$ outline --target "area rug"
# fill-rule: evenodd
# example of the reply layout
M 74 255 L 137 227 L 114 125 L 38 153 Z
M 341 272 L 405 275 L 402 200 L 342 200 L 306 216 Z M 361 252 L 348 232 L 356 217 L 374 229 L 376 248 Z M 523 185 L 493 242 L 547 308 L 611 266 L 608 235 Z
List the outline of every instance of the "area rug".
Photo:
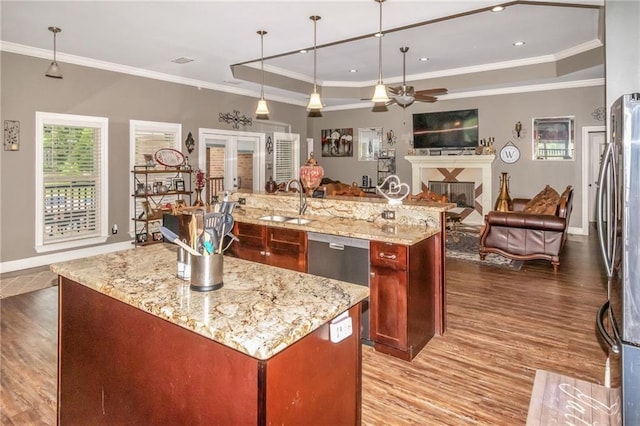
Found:
M 454 230 L 447 233 L 446 246 L 446 256 L 457 259 L 504 268 L 519 270 L 523 266 L 523 261 L 515 261 L 493 253 L 487 254 L 485 260 L 481 260 L 479 254 L 479 231 L 469 230 L 462 231 L 458 230 Z
M 616 388 L 610 388 L 558 374 L 537 369 L 531 396 L 526 426 L 559 425 L 582 425 L 617 426 L 621 424 L 620 396 L 620 390 Z
M 11 273 L 9 277 L 3 277 L 0 280 L 0 299 L 46 288 L 57 285 L 57 274 L 47 270 L 32 272 L 23 274 L 15 273 Z

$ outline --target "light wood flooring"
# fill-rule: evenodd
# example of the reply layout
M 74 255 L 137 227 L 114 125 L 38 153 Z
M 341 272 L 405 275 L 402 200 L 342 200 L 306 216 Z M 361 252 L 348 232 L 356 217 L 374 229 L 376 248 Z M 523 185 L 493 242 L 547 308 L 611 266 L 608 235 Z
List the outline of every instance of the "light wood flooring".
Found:
M 548 262 L 525 262 L 520 272 L 453 260 L 447 262 L 448 330 L 444 337 L 433 339 L 411 363 L 380 354 L 365 346 L 363 350 L 363 425 L 525 425 L 536 368 L 602 384 L 604 377 L 605 353 L 596 339 L 595 319 L 598 308 L 606 299 L 605 283 L 595 237 L 571 236 L 561 259 L 560 271 L 554 275 Z M 57 288 L 50 288 L 0 300 L 1 316 L 1 357 L 0 422 L 4 425 L 56 425 L 57 313 Z

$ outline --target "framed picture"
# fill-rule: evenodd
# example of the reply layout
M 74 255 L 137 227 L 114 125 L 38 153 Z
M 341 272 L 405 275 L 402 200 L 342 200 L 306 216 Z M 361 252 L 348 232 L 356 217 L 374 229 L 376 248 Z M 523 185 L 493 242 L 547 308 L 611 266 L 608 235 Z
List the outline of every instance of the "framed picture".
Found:
M 145 165 L 149 167 L 155 167 L 156 164 L 153 158 L 153 155 L 151 154 L 143 154 L 145 162 Z
M 20 146 L 20 122 L 13 120 L 4 120 L 4 151 L 18 151 Z
M 533 148 L 533 160 L 575 160 L 574 125 L 574 116 L 568 116 L 566 117 L 533 118 L 533 138 L 532 142 Z
M 147 219 L 152 219 L 154 216 L 154 211 L 149 202 L 150 201 L 143 200 L 145 201 L 141 201 L 141 204 L 144 215 Z
M 321 135 L 322 157 L 353 157 L 353 128 L 343 128 L 341 129 L 325 129 L 321 130 Z
M 162 241 L 163 239 L 162 233 L 158 231 L 152 233 L 152 240 L 155 241 Z
M 375 161 L 381 156 L 382 146 L 383 128 L 359 128 L 358 133 L 359 161 Z
M 148 239 L 147 233 L 139 233 L 137 234 L 136 235 L 136 242 L 139 243 L 146 243 Z
M 185 190 L 185 183 L 183 179 L 175 179 L 173 182 L 175 190 L 176 191 L 180 192 L 184 192 Z

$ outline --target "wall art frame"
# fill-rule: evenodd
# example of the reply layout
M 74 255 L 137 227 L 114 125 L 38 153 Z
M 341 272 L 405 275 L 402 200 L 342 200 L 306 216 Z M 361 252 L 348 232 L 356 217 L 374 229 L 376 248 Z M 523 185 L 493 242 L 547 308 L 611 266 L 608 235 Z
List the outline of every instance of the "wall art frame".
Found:
M 353 157 L 353 128 L 342 128 L 340 129 L 325 129 L 321 130 L 321 145 L 322 157 Z

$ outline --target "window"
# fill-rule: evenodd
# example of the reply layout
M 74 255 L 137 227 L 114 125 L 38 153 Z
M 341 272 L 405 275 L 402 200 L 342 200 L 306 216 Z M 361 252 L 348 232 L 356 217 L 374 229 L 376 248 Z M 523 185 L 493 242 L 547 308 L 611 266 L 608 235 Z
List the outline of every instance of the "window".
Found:
M 382 142 L 383 128 L 362 128 L 358 130 L 359 161 L 376 161 L 380 155 L 382 147 Z
M 108 210 L 107 206 L 108 184 L 107 174 L 108 168 L 108 118 L 98 117 L 36 112 L 36 251 L 43 252 L 78 247 L 106 241 L 108 234 Z
M 135 165 L 146 165 L 145 155 L 152 155 L 161 148 L 172 148 L 181 151 L 181 124 L 148 121 L 130 120 L 130 170 L 133 170 Z M 164 182 L 169 188 L 172 183 L 172 178 L 176 177 L 175 172 L 166 174 L 162 173 L 153 175 L 154 179 L 160 182 Z M 143 198 L 131 197 L 130 208 L 130 217 L 134 217 L 136 211 L 134 202 L 142 203 Z M 174 196 L 167 196 L 162 198 L 162 202 L 166 203 L 175 201 L 178 197 Z M 130 194 L 134 194 L 136 190 L 134 186 L 134 180 L 130 178 Z M 133 220 L 130 224 L 130 233 L 132 237 L 135 233 Z M 136 207 L 138 212 L 142 211 L 142 206 L 141 204 Z M 154 182 L 146 182 L 150 185 Z M 186 174 L 185 178 L 190 178 Z
M 288 182 L 290 179 L 297 178 L 299 173 L 299 148 L 300 140 L 298 134 L 284 133 L 274 132 L 274 149 L 273 153 L 274 157 L 273 178 L 277 183 Z
M 574 160 L 575 149 L 574 138 L 574 118 L 572 117 L 533 118 L 533 160 Z

